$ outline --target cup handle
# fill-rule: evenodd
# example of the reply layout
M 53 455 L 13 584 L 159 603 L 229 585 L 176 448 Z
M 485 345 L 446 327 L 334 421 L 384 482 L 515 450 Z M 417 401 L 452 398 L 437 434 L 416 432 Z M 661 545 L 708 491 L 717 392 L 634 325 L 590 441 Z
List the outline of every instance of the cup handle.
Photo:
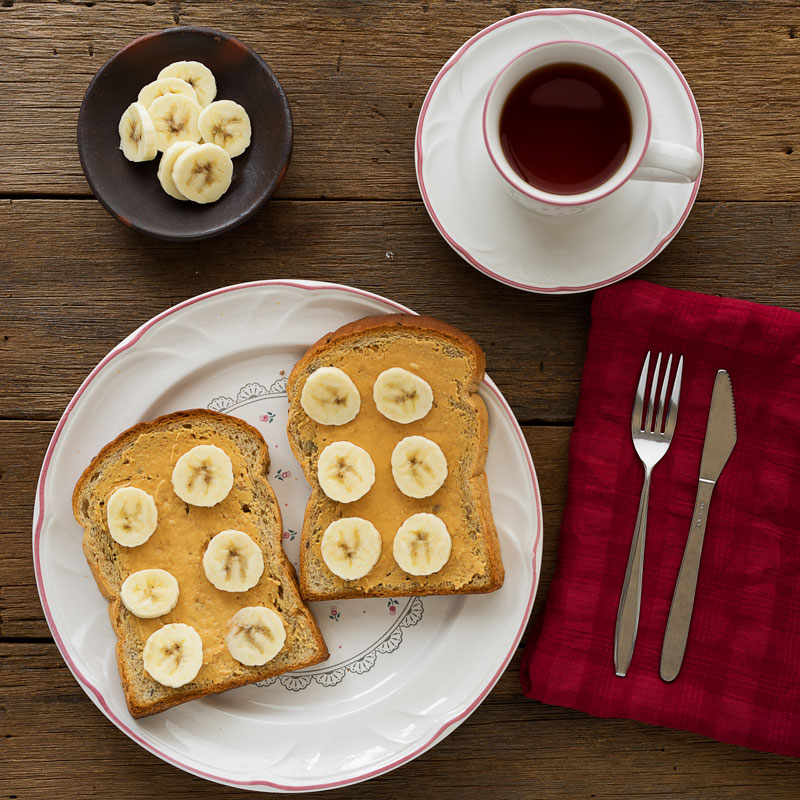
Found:
M 693 148 L 678 144 L 656 139 L 651 139 L 647 150 L 638 168 L 630 178 L 634 180 L 645 180 L 678 183 L 692 183 L 699 176 L 702 162 L 700 154 Z

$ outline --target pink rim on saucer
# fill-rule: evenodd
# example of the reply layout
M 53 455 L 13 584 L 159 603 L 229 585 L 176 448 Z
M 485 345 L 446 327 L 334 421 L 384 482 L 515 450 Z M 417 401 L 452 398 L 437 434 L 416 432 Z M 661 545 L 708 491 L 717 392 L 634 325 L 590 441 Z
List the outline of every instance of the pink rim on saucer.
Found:
M 473 46 L 487 35 L 502 27 L 528 17 L 545 16 L 580 15 L 605 21 L 633 34 L 645 45 L 663 59 L 674 72 L 685 91 L 691 107 L 697 131 L 695 145 L 698 152 L 704 156 L 702 125 L 696 102 L 686 79 L 666 52 L 644 34 L 634 27 L 611 16 L 598 12 L 580 9 L 559 8 L 555 9 L 538 9 L 520 13 L 494 23 L 476 34 L 463 44 L 441 69 L 431 85 L 421 108 L 415 135 L 416 167 L 417 180 L 424 204 L 434 224 L 447 243 L 466 261 L 481 272 L 502 283 L 528 291 L 547 294 L 584 292 L 614 283 L 634 273 L 652 260 L 664 249 L 680 230 L 689 214 L 699 191 L 702 175 L 702 167 L 682 215 L 674 226 L 658 243 L 648 255 L 633 266 L 601 281 L 584 285 L 545 287 L 513 280 L 499 274 L 481 262 L 455 240 L 448 232 L 434 209 L 426 187 L 423 172 L 422 131 L 429 106 L 439 84 L 446 74 L 462 59 Z
M 492 82 L 483 106 L 482 119 L 483 138 L 489 157 L 500 174 L 519 192 L 534 200 L 551 205 L 568 207 L 590 203 L 603 199 L 623 186 L 637 170 L 644 157 L 651 138 L 652 126 L 652 112 L 647 92 L 638 77 L 624 60 L 607 48 L 588 42 L 577 40 L 558 39 L 540 43 L 520 53 L 505 65 Z M 646 131 L 643 149 L 633 166 L 624 173 L 615 175 L 608 179 L 609 184 L 613 178 L 613 184 L 603 193 L 589 198 L 577 199 L 592 192 L 583 192 L 578 195 L 558 195 L 538 190 L 519 178 L 512 183 L 506 175 L 507 171 L 503 165 L 499 164 L 489 146 L 487 130 L 487 114 L 490 99 L 498 82 L 506 71 L 519 59 L 540 48 L 558 44 L 576 44 L 589 46 L 605 53 L 620 63 L 629 73 L 640 89 L 645 104 L 646 114 Z
M 143 325 L 105 356 L 83 382 L 67 406 L 55 430 L 45 455 L 37 489 L 37 506 L 34 517 L 33 540 L 33 553 L 36 582 L 46 620 L 61 655 L 78 682 L 98 707 L 117 727 L 138 744 L 161 759 L 189 773 L 226 785 L 270 789 L 285 792 L 307 792 L 351 785 L 393 770 L 412 760 L 436 744 L 465 719 L 480 705 L 504 672 L 516 650 L 528 622 L 538 584 L 537 555 L 542 534 L 542 517 L 541 498 L 533 462 L 528 445 L 508 403 L 488 375 L 482 384 L 493 393 L 509 418 L 526 458 L 536 501 L 536 533 L 531 555 L 533 581 L 526 601 L 521 623 L 498 669 L 485 686 L 481 688 L 468 706 L 447 720 L 421 746 L 384 766 L 336 781 L 311 785 L 282 784 L 267 780 L 239 780 L 198 769 L 167 754 L 137 733 L 128 720 L 122 719 L 112 710 L 101 689 L 88 680 L 70 655 L 54 621 L 43 579 L 40 552 L 41 533 L 45 515 L 44 488 L 54 451 L 65 426 L 82 395 L 102 370 L 118 356 L 139 341 L 144 334 L 164 319 L 187 307 L 218 295 L 264 285 L 286 286 L 308 291 L 333 290 L 368 298 L 385 306 L 387 313 L 417 313 L 403 305 L 363 290 L 334 283 L 292 281 L 276 279 L 227 286 L 189 299 L 162 312 Z

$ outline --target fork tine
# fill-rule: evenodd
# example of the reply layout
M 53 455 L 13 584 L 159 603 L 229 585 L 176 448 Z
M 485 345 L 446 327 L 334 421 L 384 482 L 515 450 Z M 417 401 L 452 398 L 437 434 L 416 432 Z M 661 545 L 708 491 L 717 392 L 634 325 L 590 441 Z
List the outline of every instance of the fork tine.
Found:
M 659 353 L 656 361 L 651 386 L 650 396 L 647 411 L 647 416 L 646 423 L 644 427 L 644 431 L 651 431 L 658 384 L 658 379 L 661 362 L 662 354 Z
M 643 431 L 642 424 L 645 387 L 648 374 L 650 356 L 651 354 L 649 350 L 646 355 L 640 376 L 636 392 L 632 415 L 632 429 L 636 431 Z
M 662 428 L 662 422 L 665 403 L 673 356 L 670 353 L 666 366 L 663 379 L 656 416 L 656 421 L 654 430 L 656 433 L 660 433 Z
M 665 435 L 667 439 L 671 439 L 675 429 L 680 394 L 683 364 L 683 356 L 681 355 L 678 364 L 674 384 L 669 403 L 665 427 Z

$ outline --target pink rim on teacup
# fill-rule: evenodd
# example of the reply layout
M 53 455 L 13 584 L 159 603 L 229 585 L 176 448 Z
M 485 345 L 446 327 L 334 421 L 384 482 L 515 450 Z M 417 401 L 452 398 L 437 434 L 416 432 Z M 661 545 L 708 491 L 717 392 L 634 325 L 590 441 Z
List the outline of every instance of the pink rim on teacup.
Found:
M 498 172 L 514 189 L 532 200 L 554 206 L 568 207 L 585 205 L 604 198 L 621 188 L 634 174 L 643 160 L 650 142 L 652 129 L 652 115 L 649 99 L 642 83 L 627 63 L 615 53 L 599 45 L 579 40 L 559 39 L 537 44 L 518 54 L 503 67 L 494 79 L 487 94 L 482 113 L 482 129 L 485 147 L 490 158 Z M 578 45 L 600 51 L 611 57 L 623 67 L 635 82 L 639 89 L 643 98 L 646 118 L 646 130 L 640 153 L 632 165 L 623 172 L 619 171 L 594 189 L 572 195 L 559 195 L 540 190 L 525 181 L 511 166 L 505 158 L 501 161 L 497 158 L 491 145 L 488 129 L 488 110 L 498 83 L 513 65 L 532 52 L 548 47 L 565 44 L 570 45 Z

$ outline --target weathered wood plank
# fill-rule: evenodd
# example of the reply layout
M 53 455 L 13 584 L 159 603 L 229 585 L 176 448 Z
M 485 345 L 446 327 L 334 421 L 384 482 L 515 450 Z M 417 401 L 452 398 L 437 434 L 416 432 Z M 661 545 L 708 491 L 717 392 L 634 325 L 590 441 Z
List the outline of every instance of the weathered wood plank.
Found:
M 0 441 L 4 442 L 0 454 L 0 506 L 4 511 L 0 520 L 0 639 L 8 637 L 49 637 L 50 633 L 44 618 L 36 589 L 31 550 L 31 532 L 36 485 L 44 454 L 55 427 L 53 422 L 39 422 L 35 423 L 0 421 Z
M 332 202 L 274 201 L 234 234 L 202 243 L 170 245 L 145 238 L 117 223 L 94 201 L 5 201 L 0 201 L 0 293 L 4 299 L 0 319 L 0 418 L 57 418 L 86 375 L 109 350 L 142 323 L 179 300 L 228 284 L 266 278 L 309 278 L 344 283 L 384 294 L 421 312 L 438 316 L 470 332 L 487 352 L 488 371 L 506 395 L 519 419 L 567 423 L 574 417 L 586 344 L 591 294 L 551 297 L 524 293 L 492 281 L 464 263 L 438 235 L 420 202 Z M 797 224 L 799 204 L 698 204 L 675 241 L 637 276 L 663 284 L 800 309 L 800 228 Z
M 53 0 L 4 0 L 0 12 L 2 35 L 0 94 L 0 193 L 89 193 L 78 160 L 74 134 L 79 106 L 90 79 L 108 57 L 137 36 L 179 23 L 213 26 L 242 38 L 264 57 L 282 81 L 292 104 L 296 128 L 294 155 L 282 197 L 418 198 L 413 162 L 413 134 L 425 93 L 443 63 L 466 39 L 490 23 L 527 8 L 525 4 L 503 0 L 457 2 L 304 0 L 263 4 L 139 0 L 123 2 L 64 2 Z M 640 28 L 671 54 L 693 88 L 704 120 L 707 154 L 702 200 L 790 200 L 799 198 L 800 142 L 794 121 L 800 113 L 800 95 L 794 90 L 800 78 L 800 8 L 793 0 L 728 4 L 708 1 L 602 2 L 587 0 L 582 6 L 612 14 Z
M 748 797 L 794 800 L 800 791 L 800 779 L 795 760 L 721 744 L 690 733 L 651 727 L 631 721 L 595 719 L 587 715 L 526 700 L 518 687 L 519 653 L 493 691 L 471 717 L 432 750 L 399 769 L 353 788 L 338 789 L 324 795 L 335 799 L 392 800 L 398 797 L 426 800 L 434 793 L 478 798 L 492 796 L 510 800 L 639 797 L 736 799 Z M 4 767 L 0 774 L 3 797 L 48 800 L 55 797 L 100 800 L 123 792 L 138 799 L 252 797 L 252 793 L 216 786 L 163 763 L 127 738 L 100 714 L 73 679 L 52 643 L 0 643 L 0 729 Z
M 0 441 L 4 442 L 0 454 L 0 507 L 4 512 L 0 521 L 0 638 L 17 637 L 49 637 L 50 633 L 44 618 L 35 584 L 31 555 L 31 524 L 35 491 L 42 460 L 55 426 L 53 422 L 0 421 Z M 566 492 L 567 449 L 571 429 L 566 427 L 525 427 L 525 433 L 536 464 L 542 497 L 545 530 L 542 575 L 536 603 L 537 610 L 541 607 L 554 567 L 560 521 Z

